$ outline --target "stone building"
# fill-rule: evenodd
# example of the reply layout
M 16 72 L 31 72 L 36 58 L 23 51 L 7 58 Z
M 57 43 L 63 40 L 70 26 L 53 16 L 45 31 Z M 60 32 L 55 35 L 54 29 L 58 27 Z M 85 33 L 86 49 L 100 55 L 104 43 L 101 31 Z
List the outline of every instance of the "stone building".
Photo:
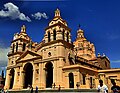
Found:
M 27 88 L 29 86 L 27 85 L 32 85 L 34 89 L 37 85 L 39 89 L 53 88 L 53 87 L 57 88 L 60 85 L 62 89 L 77 88 L 96 88 L 98 85 L 98 79 L 102 79 L 106 85 L 111 84 L 110 80 L 112 79 L 116 80 L 117 84 L 120 84 L 120 69 L 111 69 L 110 66 L 110 62 L 107 56 L 103 55 L 101 56 L 99 53 L 96 57 L 94 44 L 90 42 L 86 39 L 84 35 L 84 31 L 79 27 L 76 40 L 72 43 L 71 40 L 71 30 L 68 26 L 66 21 L 61 18 L 60 11 L 58 8 L 55 12 L 55 16 L 54 17 L 49 23 L 47 28 L 45 28 L 45 32 L 43 40 L 39 43 L 37 43 L 33 42 L 31 38 L 27 35 L 25 25 L 22 26 L 21 29 L 20 33 L 18 33 L 14 34 L 14 37 L 11 43 L 10 50 L 8 54 L 8 61 L 5 86 L 4 88 L 7 89 L 14 89 L 14 90 Z
M 0 76 L 0 90 L 4 88 L 5 82 L 4 73 L 2 69 L 2 72 Z

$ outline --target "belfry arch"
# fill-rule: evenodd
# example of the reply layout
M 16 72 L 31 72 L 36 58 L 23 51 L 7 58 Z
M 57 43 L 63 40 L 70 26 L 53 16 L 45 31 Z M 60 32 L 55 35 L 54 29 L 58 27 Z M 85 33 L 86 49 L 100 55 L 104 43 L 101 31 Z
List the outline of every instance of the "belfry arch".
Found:
M 31 63 L 27 63 L 24 67 L 24 87 L 22 88 L 27 88 L 29 86 L 27 85 L 32 85 L 33 73 L 33 67 Z
M 47 62 L 49 63 L 46 63 L 45 67 L 46 75 L 46 88 L 48 88 L 52 87 L 53 81 L 53 64 L 51 62 Z
M 12 89 L 13 88 L 14 80 L 15 70 L 12 68 L 10 71 L 10 85 L 9 89 Z

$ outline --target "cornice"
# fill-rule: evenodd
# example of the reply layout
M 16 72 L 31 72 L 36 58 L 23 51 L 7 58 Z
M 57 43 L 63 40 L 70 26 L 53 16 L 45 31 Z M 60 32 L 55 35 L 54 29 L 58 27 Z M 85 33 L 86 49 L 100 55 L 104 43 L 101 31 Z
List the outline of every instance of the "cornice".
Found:
M 10 52 L 9 52 L 7 56 L 10 57 L 8 56 L 12 56 L 18 54 L 20 55 L 24 53 L 22 52 L 18 52 L 20 51 L 14 53 Z
M 74 46 L 74 45 L 70 43 L 63 40 L 56 40 L 46 43 L 41 44 L 41 46 L 40 46 L 34 50 L 37 51 L 41 48 L 49 45 L 61 42 L 64 44 L 65 44 L 69 47 L 73 48 Z
M 75 69 L 80 69 L 80 68 L 92 71 L 97 73 L 99 71 L 88 67 L 87 67 L 77 64 L 75 65 L 65 66 L 61 69 L 66 70 L 73 69 L 77 68 Z
M 71 29 L 60 22 L 57 23 L 52 25 L 45 28 L 45 31 L 50 28 L 54 27 L 55 26 L 61 26 L 65 28 L 70 31 L 71 31 Z
M 24 40 L 22 41 L 30 42 L 30 40 L 27 40 L 23 38 L 19 38 L 17 39 L 16 39 L 12 41 L 11 42 L 11 43 L 15 42 L 19 40 Z

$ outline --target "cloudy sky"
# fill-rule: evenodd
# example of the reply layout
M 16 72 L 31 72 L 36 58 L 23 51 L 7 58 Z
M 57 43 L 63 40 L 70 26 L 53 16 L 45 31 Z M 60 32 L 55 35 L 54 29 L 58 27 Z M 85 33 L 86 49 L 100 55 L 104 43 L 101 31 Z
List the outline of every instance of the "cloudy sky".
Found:
M 62 18 L 66 20 L 68 24 L 69 28 L 71 28 L 72 40 L 73 42 L 76 38 L 76 33 L 79 24 L 81 25 L 81 29 L 83 29 L 85 34 L 85 37 L 95 45 L 96 49 L 96 54 L 100 53 L 102 56 L 103 52 L 106 56 L 108 56 L 111 62 L 111 67 L 114 68 L 120 68 L 120 1 L 118 0 L 81 0 L 77 1 L 73 0 L 61 0 L 63 1 L 57 0 L 59 1 L 53 0 L 39 0 L 35 1 L 29 0 L 4 0 L 0 1 L 0 67 L 3 67 L 7 65 L 7 54 L 9 50 L 10 45 L 13 38 L 14 33 L 20 32 L 20 29 L 23 24 L 26 25 L 27 29 L 27 34 L 31 37 L 34 42 L 40 42 L 42 39 L 44 35 L 44 29 L 48 26 L 48 22 L 54 17 L 54 11 L 58 8 L 60 9 Z

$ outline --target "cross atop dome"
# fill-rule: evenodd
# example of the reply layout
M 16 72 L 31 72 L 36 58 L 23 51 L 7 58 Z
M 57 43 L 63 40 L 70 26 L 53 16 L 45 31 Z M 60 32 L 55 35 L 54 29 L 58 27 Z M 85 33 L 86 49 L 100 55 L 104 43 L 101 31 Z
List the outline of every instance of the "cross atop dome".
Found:
M 84 32 L 80 27 L 80 23 L 78 26 L 77 34 L 77 38 L 84 38 Z
M 55 17 L 60 17 L 60 10 L 57 8 L 55 11 Z
M 26 28 L 24 24 L 21 28 L 21 32 L 26 33 Z

